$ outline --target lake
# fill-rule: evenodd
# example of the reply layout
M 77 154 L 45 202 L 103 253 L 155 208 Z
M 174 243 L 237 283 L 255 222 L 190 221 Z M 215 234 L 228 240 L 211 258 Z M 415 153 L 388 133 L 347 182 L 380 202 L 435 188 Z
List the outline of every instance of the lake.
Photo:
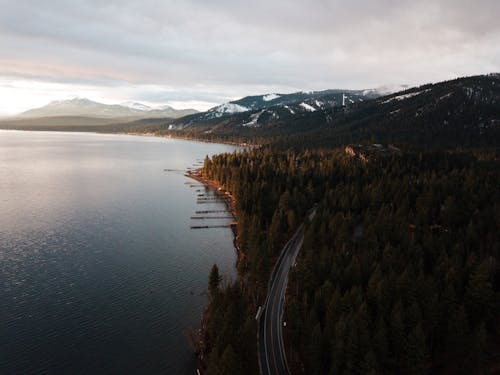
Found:
M 207 155 L 235 151 L 234 146 L 150 137 L 81 133 L 0 131 L 0 373 L 147 374 L 194 374 L 196 362 L 186 336 L 187 329 L 198 327 L 207 298 L 205 294 L 209 270 L 215 262 L 225 276 L 234 278 L 236 257 L 231 229 L 225 228 L 193 230 L 189 226 L 201 224 L 227 224 L 228 220 L 192 220 L 196 210 L 225 210 L 221 201 L 207 201 L 197 205 L 198 194 L 213 194 L 183 175 L 182 171 Z

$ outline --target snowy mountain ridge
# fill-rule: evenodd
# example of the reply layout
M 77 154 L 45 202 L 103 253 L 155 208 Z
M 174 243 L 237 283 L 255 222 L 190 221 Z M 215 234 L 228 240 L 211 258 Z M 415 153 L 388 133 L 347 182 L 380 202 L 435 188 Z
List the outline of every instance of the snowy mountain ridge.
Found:
M 19 117 L 38 117 L 61 116 L 74 116 L 116 118 L 130 117 L 139 118 L 177 118 L 191 114 L 196 113 L 194 109 L 178 110 L 168 106 L 163 106 L 160 108 L 154 108 L 138 102 L 130 101 L 124 102 L 120 104 L 106 104 L 98 102 L 85 98 L 75 97 L 74 99 L 53 101 L 42 107 L 31 109 L 20 114 Z

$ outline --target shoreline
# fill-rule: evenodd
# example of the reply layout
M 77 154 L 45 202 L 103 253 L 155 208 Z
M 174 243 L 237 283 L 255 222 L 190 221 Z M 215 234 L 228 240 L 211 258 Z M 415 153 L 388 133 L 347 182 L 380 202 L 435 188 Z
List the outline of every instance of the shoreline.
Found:
M 261 145 L 244 142 L 236 142 L 224 140 L 208 140 L 203 138 L 189 137 L 170 134 L 160 134 L 152 132 L 153 133 L 130 132 L 118 133 L 102 133 L 105 134 L 121 134 L 125 135 L 146 136 L 163 138 L 167 138 L 178 139 L 188 141 L 208 143 L 223 144 L 231 145 L 241 147 L 258 147 Z
M 85 134 L 106 135 L 122 135 L 161 138 L 166 138 L 175 139 L 194 142 L 198 142 L 229 145 L 241 147 L 258 147 L 262 145 L 243 142 L 235 142 L 224 140 L 208 140 L 203 138 L 189 137 L 185 137 L 169 134 L 160 134 L 152 132 L 104 132 L 93 130 L 86 131 L 81 129 L 77 130 L 61 129 L 43 129 L 1 128 L 0 126 L 0 131 L 8 131 L 31 132 L 38 132 L 61 133 Z
M 236 201 L 235 197 L 225 190 L 223 188 L 217 181 L 205 178 L 202 173 L 202 168 L 199 168 L 193 171 L 188 170 L 184 175 L 202 184 L 207 188 L 211 189 L 216 194 L 223 199 L 225 204 L 229 209 L 234 220 L 230 223 L 230 227 L 233 234 L 233 245 L 237 256 L 235 266 L 238 279 L 238 264 L 241 262 L 243 254 L 238 245 L 238 238 L 237 223 L 238 217 L 236 207 Z M 204 308 L 201 319 L 201 325 L 197 335 L 192 335 L 191 338 L 195 351 L 195 355 L 198 361 L 197 372 L 198 375 L 202 374 L 205 367 L 204 351 L 205 353 L 204 340 L 207 324 L 209 317 L 208 312 L 208 303 Z
M 193 171 L 186 171 L 185 176 L 199 182 L 210 189 L 214 191 L 217 195 L 223 199 L 227 207 L 229 208 L 234 219 L 234 221 L 230 223 L 232 232 L 234 237 L 233 242 L 237 255 L 237 264 L 240 260 L 241 252 L 237 243 L 238 238 L 237 225 L 238 216 L 236 208 L 236 198 L 227 191 L 218 183 L 214 180 L 210 180 L 206 178 L 202 175 L 202 168 L 199 168 Z

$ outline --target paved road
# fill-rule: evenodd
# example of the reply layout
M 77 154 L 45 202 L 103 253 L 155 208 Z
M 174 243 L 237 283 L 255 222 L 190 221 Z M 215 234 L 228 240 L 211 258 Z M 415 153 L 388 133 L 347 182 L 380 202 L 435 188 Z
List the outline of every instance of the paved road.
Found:
M 285 295 L 290 267 L 294 264 L 297 255 L 303 243 L 304 235 L 304 224 L 302 224 L 282 250 L 280 257 L 275 265 L 268 290 L 268 295 L 263 310 L 259 311 L 257 316 L 258 320 L 258 337 L 259 359 L 260 373 L 263 375 L 276 375 L 289 374 L 283 342 L 282 330 L 283 324 L 282 320 Z M 314 209 L 309 212 L 308 219 L 311 220 L 317 211 Z

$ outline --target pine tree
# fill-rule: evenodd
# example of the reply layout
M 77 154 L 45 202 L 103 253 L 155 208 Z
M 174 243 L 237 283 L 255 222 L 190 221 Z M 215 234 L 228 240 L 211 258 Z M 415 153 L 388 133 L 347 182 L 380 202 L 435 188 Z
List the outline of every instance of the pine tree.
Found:
M 241 374 L 242 370 L 241 365 L 238 358 L 235 353 L 232 345 L 228 345 L 224 351 L 222 355 L 219 367 L 220 369 L 219 375 L 228 375 Z
M 216 264 L 214 264 L 211 269 L 210 273 L 209 274 L 209 294 L 212 299 L 215 299 L 218 294 L 219 290 L 219 285 L 222 279 L 219 273 L 219 272 L 218 268 Z
M 428 373 L 428 354 L 427 349 L 426 338 L 424 333 L 420 324 L 418 324 L 410 333 L 407 340 L 408 344 L 407 351 L 407 363 L 408 373 L 416 375 L 422 375 Z

